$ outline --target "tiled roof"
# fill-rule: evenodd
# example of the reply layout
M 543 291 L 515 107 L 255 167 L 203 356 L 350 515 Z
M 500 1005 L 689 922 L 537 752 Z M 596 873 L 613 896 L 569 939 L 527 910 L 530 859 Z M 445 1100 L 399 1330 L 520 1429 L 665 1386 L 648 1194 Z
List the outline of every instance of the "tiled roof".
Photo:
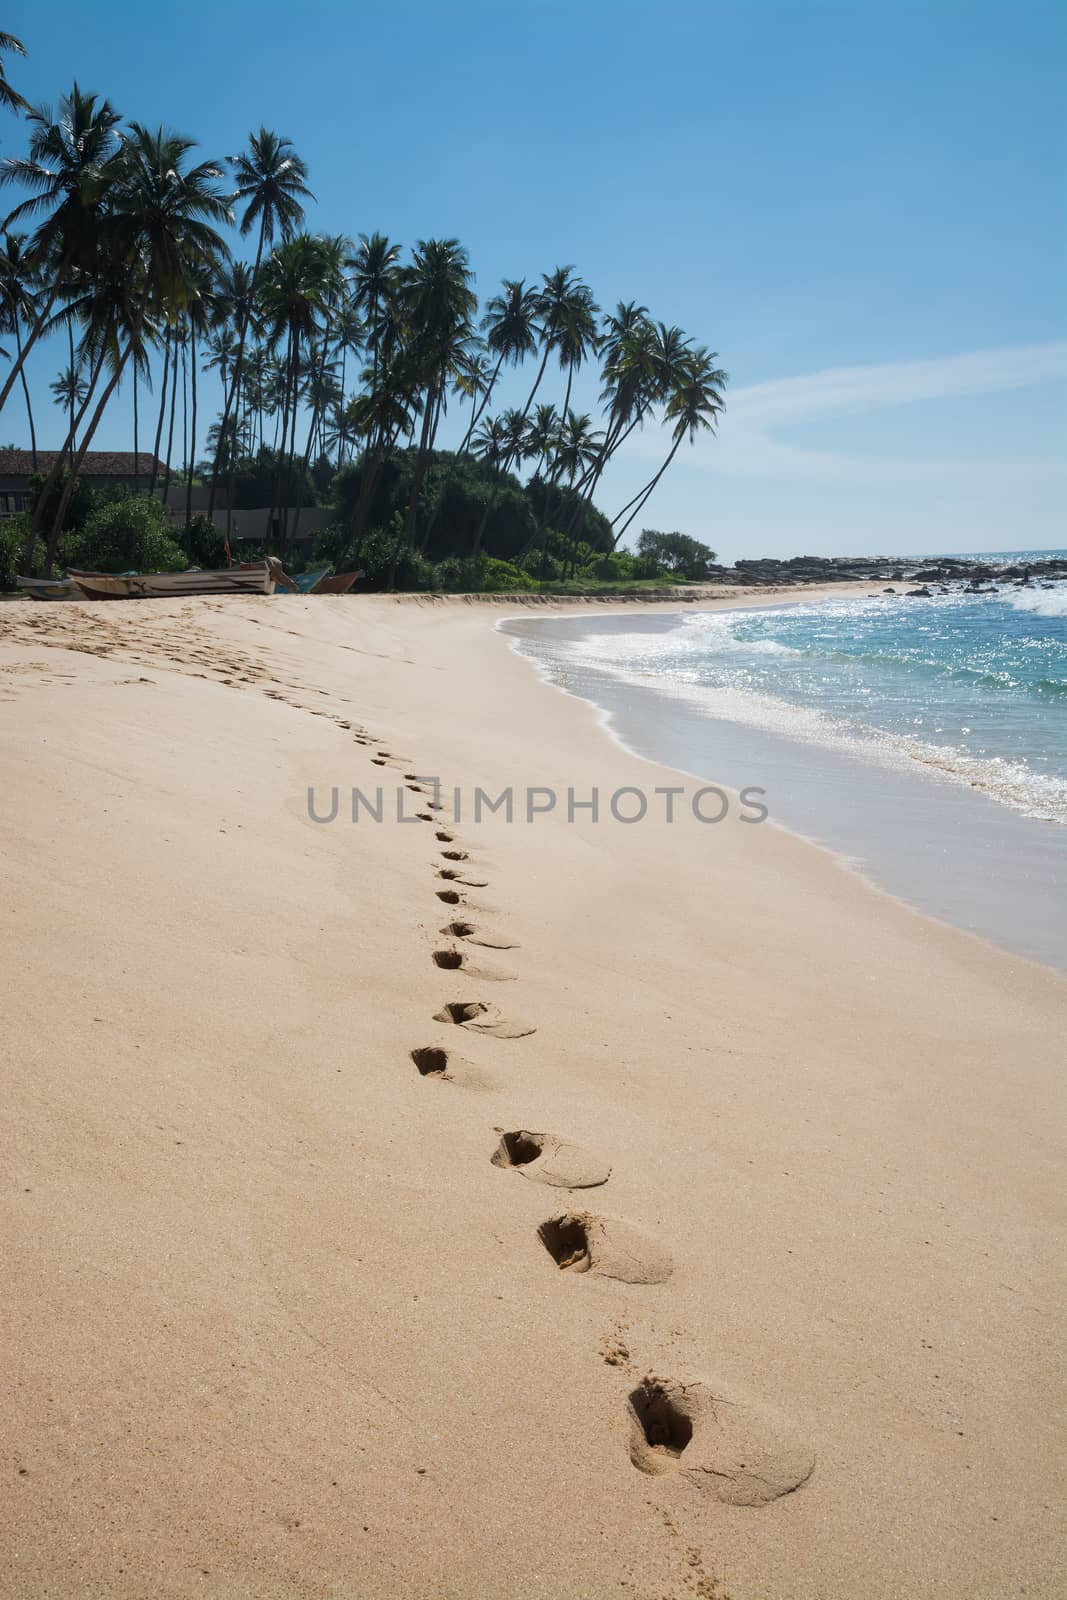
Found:
M 141 452 L 135 456 L 133 452 L 96 452 L 91 450 L 86 453 L 79 470 L 81 477 L 151 477 L 154 465 L 157 474 L 165 471 L 163 463 L 155 462 L 151 453 Z M 32 452 L 21 449 L 0 449 L 0 477 L 29 476 L 34 472 Z M 38 450 L 36 472 L 44 474 L 51 470 L 61 452 Z

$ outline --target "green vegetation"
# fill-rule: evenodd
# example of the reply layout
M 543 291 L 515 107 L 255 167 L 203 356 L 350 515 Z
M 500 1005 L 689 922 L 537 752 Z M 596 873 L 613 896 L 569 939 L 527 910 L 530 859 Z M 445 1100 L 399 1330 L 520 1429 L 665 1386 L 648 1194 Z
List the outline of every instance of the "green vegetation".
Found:
M 0 267 L 0 327 L 15 335 L 0 410 L 19 384 L 35 449 L 37 445 L 24 364 L 50 333 L 66 337 L 66 363 L 50 386 L 65 432 L 61 458 L 43 482 L 24 532 L 22 567 L 48 570 L 72 549 L 71 528 L 106 551 L 151 550 L 165 564 L 172 554 L 150 540 L 151 516 L 116 500 L 91 515 L 77 508 L 78 470 L 121 383 L 133 386 L 134 446 L 163 462 L 134 498 L 163 504 L 175 482 L 185 487 L 184 548 L 220 558 L 221 540 L 191 509 L 194 482 L 210 486 L 210 510 L 270 507 L 273 551 L 292 565 L 302 507 L 327 505 L 336 515 L 309 555 L 342 567 L 360 565 L 376 587 L 519 587 L 652 581 L 658 574 L 692 575 L 704 546 L 647 545 L 634 557 L 619 546 L 685 441 L 716 425 L 727 379 L 711 352 L 632 301 L 604 314 L 572 266 L 557 267 L 534 282 L 508 280 L 479 307 L 467 252 L 456 238 L 418 240 L 408 252 L 379 233 L 329 236 L 307 232 L 308 172 L 288 139 L 262 127 L 230 161 L 196 161 L 193 141 L 122 118 L 108 101 L 75 85 L 57 110 L 27 109 L 28 152 L 0 161 L 0 182 L 23 192 L 6 219 Z M 611 521 L 593 503 L 606 469 L 633 431 L 658 419 L 668 431 L 663 464 Z M 222 409 L 203 434 L 208 454 L 198 466 L 201 373 L 214 373 L 222 389 Z M 528 364 L 532 374 L 522 407 L 493 406 L 501 374 Z M 601 414 L 580 413 L 570 404 L 575 379 L 587 365 L 599 374 Z M 252 250 L 252 262 L 235 261 L 219 227 L 235 223 Z M 450 406 L 458 416 L 458 447 L 445 451 L 439 437 Z M 19 52 L 19 42 L 0 34 L 0 51 Z

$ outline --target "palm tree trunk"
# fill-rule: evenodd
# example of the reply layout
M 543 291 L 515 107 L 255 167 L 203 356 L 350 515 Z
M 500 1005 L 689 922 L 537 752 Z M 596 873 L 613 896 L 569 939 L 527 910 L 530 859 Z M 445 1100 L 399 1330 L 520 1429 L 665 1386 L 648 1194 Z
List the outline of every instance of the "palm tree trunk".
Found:
M 291 375 L 291 355 L 292 333 L 291 327 L 287 333 L 287 337 L 282 394 L 278 421 L 276 421 L 273 447 L 275 458 L 272 482 L 271 503 L 268 516 L 267 533 L 269 538 L 276 510 L 280 521 L 282 502 L 282 475 L 289 424 L 289 399 Z
M 192 497 L 193 475 L 196 445 L 197 419 L 197 360 L 195 327 L 191 327 L 190 333 L 191 343 L 191 398 L 192 404 L 190 449 L 189 453 L 186 500 L 186 529 L 192 521 Z
M 227 483 L 227 516 L 226 525 L 227 539 L 231 538 L 239 432 L 236 422 L 243 397 L 244 381 L 243 365 L 235 364 L 233 379 L 236 397 L 235 402 L 235 424 L 226 447 L 229 452 Z M 214 469 L 212 490 L 209 496 L 209 519 L 213 517 Z
M 551 344 L 546 342 L 542 361 L 534 384 L 522 413 L 523 419 L 527 416 L 544 375 L 551 350 Z
M 638 502 L 622 527 L 612 538 L 612 547 L 615 548 L 620 540 L 652 494 L 676 455 L 685 433 L 681 431 L 676 438 L 664 463 L 646 487 L 642 494 L 635 498 Z
M 183 422 L 182 445 L 183 473 L 188 462 L 188 349 L 183 343 L 182 356 Z
M 62 527 L 79 469 L 109 400 L 117 387 L 123 370 L 135 342 L 131 339 L 101 395 L 89 424 L 85 431 L 71 472 L 64 487 L 53 521 L 47 544 L 45 560 L 45 574 L 50 577 Z
M 166 506 L 170 483 L 176 404 L 178 368 L 178 331 L 176 327 L 174 335 L 174 355 L 172 363 L 170 413 L 167 448 L 161 503 Z
M 154 496 L 158 474 L 159 455 L 165 416 L 170 354 L 170 326 L 164 329 L 164 360 L 161 387 L 161 397 L 155 436 L 153 458 L 148 491 L 149 496 Z
M 20 322 L 19 313 L 13 312 L 13 319 L 20 370 L 21 385 L 23 390 L 27 414 L 31 445 L 32 469 L 35 474 L 37 470 L 37 450 L 35 429 L 29 390 L 24 368 L 21 363 L 22 348 Z
M 428 463 L 429 440 L 434 407 L 435 384 L 432 379 L 427 389 L 422 425 L 411 494 L 405 519 L 404 530 L 405 541 L 409 543 L 413 542 L 416 527 L 418 498 Z M 393 570 L 395 575 L 395 556 L 394 554 Z
M 48 499 L 62 473 L 65 456 L 69 464 L 71 485 L 74 479 L 74 443 L 77 429 L 88 412 L 103 367 L 102 358 L 94 370 L 90 369 L 85 395 L 75 415 L 72 407 L 70 428 L 66 439 L 37 497 L 31 518 L 23 554 L 23 563 L 28 572 L 32 569 L 34 549 L 43 523 Z
M 234 365 L 233 381 L 228 400 L 224 391 L 224 408 L 212 471 L 212 480 L 208 511 L 209 519 L 213 515 L 220 454 L 226 434 L 226 426 L 240 380 L 247 329 L 265 242 L 264 223 L 262 218 L 255 261 L 249 285 L 249 304 L 241 320 L 238 332 L 238 347 Z M 231 462 L 228 477 L 228 499 L 232 501 L 236 463 L 234 459 L 235 452 L 231 450 Z M 230 521 L 228 517 L 227 528 L 229 534 Z
M 133 429 L 134 451 L 134 494 L 139 493 L 139 417 L 138 394 L 138 371 L 136 360 L 133 367 Z
M 16 361 L 0 390 L 0 411 L 2 411 L 14 384 L 21 376 L 25 361 L 44 328 L 60 290 L 60 286 L 69 264 L 65 257 L 57 266 L 48 299 L 32 328 L 26 341 L 19 351 Z
M 610 427 L 596 459 L 573 487 L 581 493 L 564 533 L 570 536 L 579 518 L 584 518 L 586 507 L 592 503 L 592 499 L 603 472 L 614 454 L 643 418 L 640 412 L 624 427 L 621 420 L 615 425 L 614 434 Z
M 289 500 L 293 492 L 293 475 L 295 463 L 297 420 L 297 408 L 294 396 L 294 404 L 292 410 L 292 423 L 286 493 L 286 507 L 284 529 L 287 548 L 289 539 Z M 299 523 L 302 492 L 297 492 L 295 496 L 293 537 L 295 538 Z M 299 343 L 297 339 L 297 352 L 299 352 Z
M 70 428 L 70 459 L 73 463 L 74 442 L 73 433 L 76 398 L 74 386 L 72 381 L 69 412 Z M 73 376 L 75 370 L 73 325 L 68 322 L 69 369 Z
M 460 458 L 467 454 L 472 436 L 478 422 L 489 404 L 505 355 L 501 353 L 489 382 L 480 400 L 475 396 L 474 403 L 472 407 L 472 416 L 466 433 L 457 454 Z

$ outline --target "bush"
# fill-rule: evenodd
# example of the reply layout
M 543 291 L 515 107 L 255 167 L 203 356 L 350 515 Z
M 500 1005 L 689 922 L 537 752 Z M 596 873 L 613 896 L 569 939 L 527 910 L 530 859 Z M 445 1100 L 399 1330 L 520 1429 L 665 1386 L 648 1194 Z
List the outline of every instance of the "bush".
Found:
M 23 551 L 29 528 L 30 518 L 27 512 L 0 521 L 0 590 L 16 589 L 16 575 L 31 575 L 23 568 Z M 44 560 L 45 548 L 43 541 L 38 539 L 35 547 L 34 560 L 31 564 L 31 572 L 40 570 Z
M 641 533 L 638 543 L 638 558 L 652 562 L 666 571 L 693 581 L 699 581 L 708 576 L 708 567 L 716 561 L 716 553 L 708 546 L 680 532 L 666 533 L 646 528 Z
M 203 514 L 197 514 L 185 527 L 179 536 L 188 564 L 208 569 L 216 569 L 225 566 L 225 533 Z M 242 559 L 245 552 L 242 546 Z
M 146 572 L 183 570 L 188 563 L 184 552 L 171 536 L 171 529 L 166 512 L 158 500 L 143 494 L 136 494 L 126 487 L 117 487 L 100 494 L 82 526 L 65 535 L 60 546 L 61 560 L 69 567 L 115 573 L 131 570 Z
M 429 590 L 432 586 L 434 567 L 420 553 L 402 542 L 402 525 L 397 527 L 398 513 L 391 527 L 370 529 L 356 547 L 351 547 L 351 560 L 336 563 L 340 571 L 355 567 L 363 570 L 365 582 L 371 587 L 380 589 L 386 586 L 394 556 L 396 551 L 396 568 L 392 587 L 398 590 Z M 398 537 L 401 542 L 397 553 Z
M 512 563 L 490 557 L 486 559 L 479 592 L 495 593 L 529 589 L 530 583 L 529 575 Z
M 635 564 L 634 559 L 628 551 L 617 551 L 601 557 L 593 563 L 593 574 L 598 580 L 608 582 L 628 582 L 633 580 L 635 576 L 634 568 Z

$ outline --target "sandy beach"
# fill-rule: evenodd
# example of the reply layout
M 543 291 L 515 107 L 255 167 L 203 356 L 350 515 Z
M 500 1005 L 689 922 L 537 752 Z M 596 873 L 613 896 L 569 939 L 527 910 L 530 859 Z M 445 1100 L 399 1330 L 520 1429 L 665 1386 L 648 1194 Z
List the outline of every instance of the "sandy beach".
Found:
M 2 1595 L 282 1600 L 609 1600 L 982 1600 L 1063 1595 L 1063 1046 L 1067 980 L 915 913 L 776 825 L 702 824 L 688 800 L 694 782 L 628 754 L 599 725 L 594 709 L 547 686 L 493 625 L 516 604 L 281 597 L 0 607 L 0 742 L 3 748 L 4 1202 Z M 608 796 L 682 785 L 674 823 L 617 821 Z M 351 822 L 350 792 L 382 785 L 385 817 Z M 473 795 L 512 787 L 516 814 L 472 814 Z M 562 798 L 527 822 L 529 788 Z M 598 789 L 601 815 L 565 807 Z

